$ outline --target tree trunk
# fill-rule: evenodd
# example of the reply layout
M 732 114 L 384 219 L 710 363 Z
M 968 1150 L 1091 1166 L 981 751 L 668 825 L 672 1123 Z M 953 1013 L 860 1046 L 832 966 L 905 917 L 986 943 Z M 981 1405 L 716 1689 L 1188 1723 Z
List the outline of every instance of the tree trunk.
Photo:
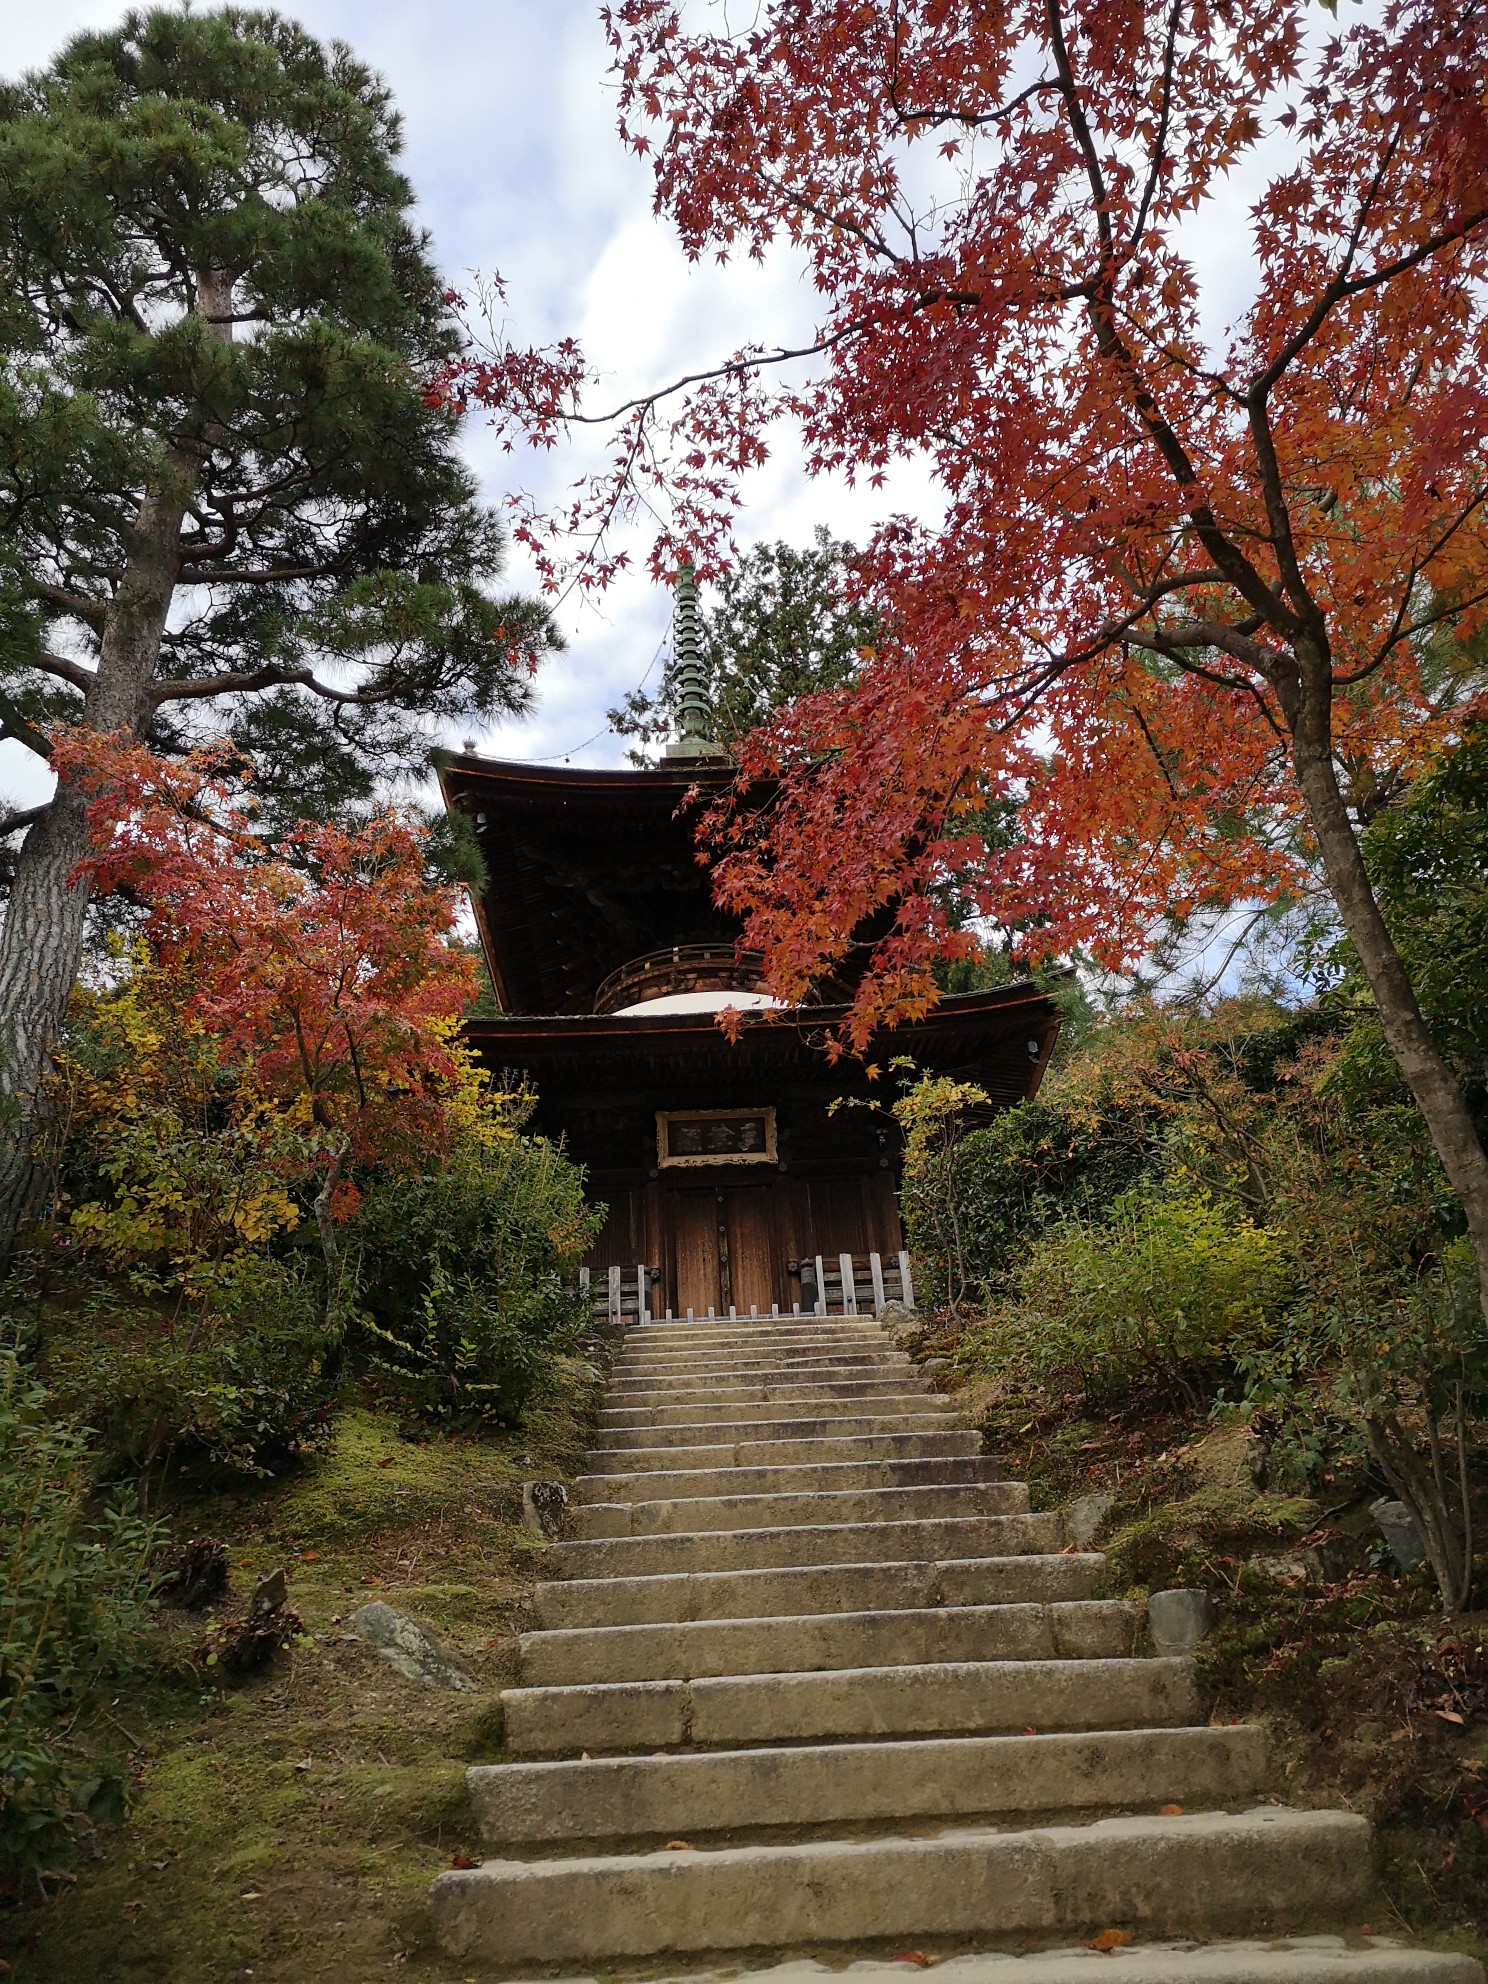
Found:
M 33 1145 L 53 1048 L 81 962 L 89 890 L 86 882 L 70 879 L 87 846 L 86 803 L 83 794 L 62 782 L 48 810 L 29 829 L 20 851 L 0 942 L 0 1261 L 10 1253 L 20 1224 L 33 1209 L 36 1180 Z M 153 713 L 149 693 L 180 568 L 180 533 L 193 466 L 183 454 L 173 453 L 141 502 L 128 536 L 128 563 L 104 625 L 96 673 L 84 702 L 83 721 L 98 732 L 143 738 Z
M 1480 1300 L 1488 1316 L 1488 1158 L 1458 1085 L 1438 1051 L 1423 1018 L 1415 992 L 1380 911 L 1357 838 L 1338 784 L 1333 761 L 1328 691 L 1309 687 L 1303 693 L 1293 730 L 1294 769 L 1321 855 L 1327 882 L 1372 993 L 1388 1045 L 1423 1116 L 1446 1175 L 1462 1205 L 1477 1269 Z

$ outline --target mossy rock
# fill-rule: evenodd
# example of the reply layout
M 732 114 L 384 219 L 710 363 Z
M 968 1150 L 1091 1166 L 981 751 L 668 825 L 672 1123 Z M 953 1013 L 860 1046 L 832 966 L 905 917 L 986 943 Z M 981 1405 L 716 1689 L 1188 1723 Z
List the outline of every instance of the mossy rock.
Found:
M 1208 1485 L 1175 1502 L 1159 1504 L 1124 1522 L 1118 1508 L 1105 1544 L 1109 1575 L 1118 1590 L 1139 1591 L 1182 1585 L 1213 1585 L 1217 1580 L 1215 1559 L 1238 1557 L 1300 1536 L 1315 1525 L 1319 1512 L 1316 1504 L 1304 1497 L 1263 1494 L 1247 1488 Z

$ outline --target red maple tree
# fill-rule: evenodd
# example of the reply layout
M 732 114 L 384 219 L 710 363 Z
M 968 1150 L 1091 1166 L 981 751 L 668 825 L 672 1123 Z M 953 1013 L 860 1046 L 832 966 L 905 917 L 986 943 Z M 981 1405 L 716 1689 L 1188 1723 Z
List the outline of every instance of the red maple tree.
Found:
M 887 632 L 853 689 L 803 701 L 748 746 L 741 771 L 781 777 L 772 809 L 713 822 L 720 885 L 787 997 L 823 973 L 870 911 L 895 908 L 850 1023 L 859 1045 L 887 1015 L 927 1005 L 933 956 L 958 941 L 945 913 L 948 883 L 971 910 L 1019 930 L 1028 955 L 1084 944 L 1112 964 L 1140 953 L 1159 917 L 1284 896 L 1320 872 L 1373 990 L 1387 1037 L 1464 1206 L 1488 1297 L 1488 1161 L 1377 908 L 1358 830 L 1474 706 L 1479 686 L 1461 660 L 1488 602 L 1488 115 L 1488 11 L 1469 0 L 1386 0 L 1380 18 L 1337 25 L 1303 0 L 778 0 L 736 30 L 690 30 L 677 0 L 624 0 L 607 11 L 627 142 L 653 158 L 658 199 L 693 257 L 795 247 L 822 301 L 805 384 L 759 347 L 620 411 L 614 460 L 560 518 L 525 517 L 529 537 L 590 531 L 589 569 L 604 577 L 603 529 L 653 481 L 678 500 L 657 564 L 726 547 L 740 467 L 760 457 L 772 419 L 799 422 L 810 470 L 880 478 L 899 459 L 928 464 L 945 499 L 941 524 L 891 519 L 866 550 L 861 574 Z M 478 351 L 447 388 L 545 443 L 585 417 L 583 358 L 571 344 L 548 354 Z M 1014 844 L 990 846 L 974 828 L 995 799 L 1017 804 Z M 1246 227 L 1232 188 L 1242 168 L 1257 186 Z
M 352 1165 L 409 1160 L 440 1145 L 447 1132 L 448 1096 L 462 1075 L 452 1031 L 474 994 L 474 960 L 451 942 L 457 893 L 426 875 L 424 830 L 388 809 L 355 828 L 307 821 L 268 844 L 256 824 L 252 787 L 240 760 L 209 748 L 169 761 L 126 739 L 80 731 L 54 741 L 54 762 L 89 795 L 90 877 L 99 892 L 124 887 L 147 908 L 146 938 L 155 954 L 193 988 L 185 1010 L 218 1041 L 225 1063 L 246 1066 L 261 1093 L 304 1108 L 321 1154 L 315 1210 L 329 1270 L 336 1265 L 335 1223 L 356 1205 Z

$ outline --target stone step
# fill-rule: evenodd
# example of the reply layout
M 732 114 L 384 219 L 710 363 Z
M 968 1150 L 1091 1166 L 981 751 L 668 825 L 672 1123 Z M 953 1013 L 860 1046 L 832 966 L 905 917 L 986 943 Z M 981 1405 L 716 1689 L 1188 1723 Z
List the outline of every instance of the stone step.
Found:
M 1028 1506 L 1028 1489 L 1023 1483 L 974 1481 L 898 1487 L 867 1487 L 818 1491 L 738 1494 L 721 1493 L 640 1501 L 612 1501 L 578 1506 L 569 1513 L 567 1534 L 576 1539 L 629 1538 L 709 1531 L 744 1531 L 778 1527 L 867 1524 L 945 1517 L 966 1517 L 1023 1514 Z
M 767 1400 L 810 1401 L 820 1399 L 861 1398 L 875 1400 L 884 1395 L 909 1397 L 929 1395 L 908 1372 L 897 1371 L 883 1374 L 828 1376 L 812 1380 L 787 1377 L 778 1382 L 752 1380 L 745 1374 L 736 1381 L 710 1380 L 696 1384 L 623 1384 L 606 1392 L 606 1409 L 621 1405 L 674 1404 L 693 1400 L 743 1404 Z
M 726 1348 L 787 1342 L 835 1342 L 858 1341 L 893 1344 L 893 1336 L 871 1316 L 793 1317 L 723 1320 L 715 1323 L 678 1321 L 650 1323 L 628 1331 L 621 1344 L 622 1355 L 655 1348 L 664 1351 L 702 1347 Z
M 1055 1513 L 1013 1515 L 945 1516 L 841 1525 L 828 1523 L 564 1541 L 553 1546 L 551 1557 L 560 1575 L 580 1577 L 633 1576 L 659 1572 L 738 1570 L 794 1565 L 1053 1553 L 1064 1543 L 1063 1519 Z
M 521 1636 L 521 1677 L 527 1686 L 568 1686 L 677 1678 L 899 1667 L 906 1665 L 1121 1657 L 1131 1654 L 1139 1619 L 1136 1608 L 1120 1600 L 1079 1600 L 1068 1603 L 946 1607 L 544 1630 Z
M 1004 1481 L 1000 1462 L 989 1455 L 974 1454 L 792 1462 L 784 1460 L 778 1465 L 719 1462 L 711 1466 L 687 1465 L 585 1475 L 573 1483 L 572 1498 L 577 1505 L 620 1501 L 645 1502 L 675 1498 L 696 1499 L 766 1494 L 832 1493 L 865 1488 L 898 1488 L 997 1483 Z M 1026 1507 L 1027 1488 L 1017 1506 Z
M 777 1396 L 756 1400 L 722 1399 L 697 1403 L 634 1404 L 602 1408 L 598 1422 L 602 1437 L 612 1429 L 644 1427 L 652 1430 L 670 1426 L 716 1426 L 774 1419 L 821 1423 L 833 1418 L 852 1419 L 868 1418 L 880 1422 L 871 1430 L 924 1430 L 925 1423 L 935 1418 L 959 1426 L 953 1401 L 941 1393 L 900 1391 L 896 1393 L 817 1398 L 807 1401 Z
M 693 1392 L 741 1384 L 775 1385 L 787 1383 L 847 1382 L 891 1376 L 914 1379 L 922 1375 L 909 1359 L 891 1353 L 865 1354 L 860 1357 L 816 1357 L 785 1360 L 745 1359 L 729 1360 L 714 1367 L 675 1369 L 650 1367 L 618 1367 L 611 1372 L 610 1392 L 664 1391 Z
M 952 1819 L 1179 1804 L 1200 1809 L 1252 1801 L 1267 1768 L 1265 1731 L 1255 1725 L 901 1742 L 886 1756 L 883 1744 L 868 1743 L 473 1767 L 466 1775 L 484 1838 L 505 1845 L 703 1836 L 742 1829 L 863 1824 L 871 1820 Z
M 894 1413 L 864 1412 L 851 1409 L 802 1416 L 788 1407 L 767 1414 L 719 1415 L 688 1407 L 674 1423 L 661 1424 L 655 1415 L 622 1413 L 619 1424 L 607 1424 L 605 1413 L 600 1416 L 602 1452 L 617 1453 L 638 1448 L 683 1448 L 700 1445 L 785 1440 L 952 1434 L 964 1438 L 969 1430 L 949 1409 L 949 1401 L 931 1395 L 911 1401 L 911 1410 Z
M 730 1468 L 783 1472 L 791 1467 L 874 1462 L 918 1462 L 939 1458 L 983 1458 L 982 1436 L 971 1429 L 958 1427 L 927 1433 L 858 1434 L 837 1438 L 774 1439 L 661 1447 L 604 1448 L 592 1450 L 586 1459 L 591 1472 L 579 1482 L 580 1488 L 617 1474 L 642 1477 L 667 1471 Z
M 1117 1923 L 1151 1935 L 1212 1935 L 1353 1920 L 1374 1889 L 1369 1824 L 1354 1814 L 1265 1808 L 1249 1813 L 1119 1818 L 1017 1831 L 958 1828 L 935 1835 L 517 1862 L 497 1860 L 440 1875 L 429 1894 L 434 1926 L 447 1954 L 506 1967 L 713 1950 L 769 1949 L 806 1944 L 949 1936 L 1082 1937 Z
M 1265 1942 L 1253 1939 L 1206 1944 L 1141 1941 L 1118 1949 L 1121 1984 L 1485 1984 L 1482 1964 L 1466 1955 L 1421 1949 L 1389 1937 L 1371 1935 L 1349 1944 L 1342 1935 L 1319 1934 Z M 1019 1956 L 996 1953 L 951 1955 L 934 1966 L 956 1984 L 1092 1984 L 1091 1949 L 1081 1946 Z M 826 1963 L 798 1958 L 766 1971 L 734 1971 L 730 1984 L 814 1984 L 831 1973 Z M 886 1960 L 853 1963 L 855 1984 L 903 1984 L 911 1964 Z M 660 1984 L 695 1984 L 695 1980 L 675 1977 Z M 571 1978 L 558 1984 L 581 1984 Z
M 885 1360 L 908 1363 L 908 1354 L 876 1334 L 873 1338 L 725 1347 L 716 1349 L 622 1351 L 613 1368 L 617 1374 L 640 1371 L 682 1375 L 691 1370 L 716 1371 L 738 1366 L 779 1366 L 799 1363 L 838 1362 L 856 1365 L 862 1361 Z
M 1121 1729 L 1192 1724 L 1198 1715 L 1191 1659 L 1111 1658 L 985 1662 L 627 1682 L 584 1686 L 507 1689 L 502 1694 L 506 1747 L 519 1755 L 659 1749 L 684 1744 L 808 1743 L 855 1739 Z
M 1096 1552 L 1053 1556 L 994 1557 L 930 1562 L 875 1563 L 556 1581 L 537 1585 L 533 1603 L 542 1626 L 553 1629 L 921 1608 L 926 1607 L 1066 1602 L 1093 1596 L 1106 1560 Z

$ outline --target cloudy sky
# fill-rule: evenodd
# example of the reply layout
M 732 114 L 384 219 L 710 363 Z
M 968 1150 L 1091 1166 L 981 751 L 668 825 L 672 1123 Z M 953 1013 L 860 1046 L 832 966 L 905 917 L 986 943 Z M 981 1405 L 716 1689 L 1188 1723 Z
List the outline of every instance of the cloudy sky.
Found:
M 511 329 L 526 342 L 576 334 L 620 396 L 732 351 L 745 337 L 784 338 L 811 327 L 810 299 L 785 262 L 759 270 L 690 269 L 665 223 L 652 219 L 648 173 L 620 146 L 595 0 L 285 0 L 281 7 L 320 36 L 342 38 L 386 77 L 406 120 L 406 165 L 437 260 L 456 286 L 498 268 L 508 282 Z M 481 740 L 504 755 L 603 765 L 624 762 L 623 745 L 606 728 L 604 714 L 652 668 L 668 627 L 670 601 L 639 570 L 594 605 L 565 601 L 560 616 L 569 650 L 545 669 L 535 716 Z M 781 457 L 751 479 L 743 537 L 807 540 L 814 524 L 828 521 L 838 534 L 863 534 L 888 502 L 921 508 L 926 492 L 903 483 L 886 498 L 806 483 L 795 461 Z M 0 72 L 11 76 L 44 63 L 78 28 L 113 25 L 125 10 L 122 0 L 50 0 L 45 8 L 10 0 L 0 8 Z M 568 483 L 584 465 L 578 455 L 521 459 L 502 455 L 474 424 L 465 442 L 493 503 L 517 483 L 544 493 Z M 523 561 L 513 558 L 513 576 L 527 583 Z

